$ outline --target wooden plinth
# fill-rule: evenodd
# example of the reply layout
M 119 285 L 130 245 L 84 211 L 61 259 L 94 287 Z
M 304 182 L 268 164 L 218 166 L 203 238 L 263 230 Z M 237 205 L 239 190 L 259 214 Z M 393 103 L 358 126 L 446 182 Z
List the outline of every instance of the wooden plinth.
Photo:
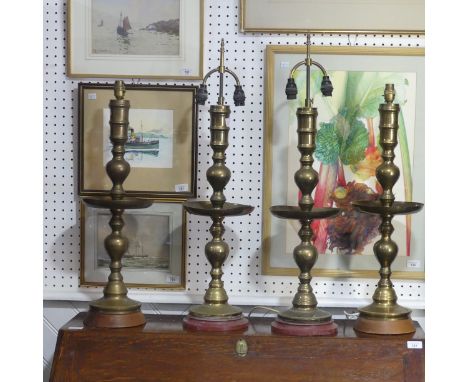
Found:
M 410 333 L 414 333 L 416 331 L 416 327 L 411 319 L 387 320 L 381 320 L 365 318 L 360 316 L 356 321 L 354 328 L 355 330 L 360 332 L 372 334 L 387 335 L 401 335 Z
M 183 320 L 183 326 L 186 330 L 206 332 L 221 332 L 244 331 L 248 329 L 249 323 L 247 319 L 241 316 L 237 319 L 233 320 L 206 320 L 190 317 L 192 316 L 186 316 Z
M 281 335 L 300 336 L 332 336 L 336 335 L 338 330 L 338 326 L 332 321 L 324 323 L 316 324 L 296 324 L 289 322 L 284 321 L 278 318 L 272 322 L 271 327 L 272 333 Z
M 220 333 L 188 331 L 183 329 L 183 316 L 148 315 L 144 326 L 122 329 L 105 329 L 82 327 L 85 313 L 81 313 L 59 330 L 50 382 L 136 381 L 140 382 L 193 381 L 215 382 L 224 381 L 287 382 L 311 381 L 316 382 L 424 382 L 424 334 L 418 325 L 415 333 L 409 336 L 373 336 L 369 338 L 360 338 L 353 328 L 355 321 L 337 320 L 338 332 L 336 336 L 303 337 L 272 334 L 270 326 L 274 318 L 251 318 L 247 332 L 224 332 Z M 241 339 L 246 340 L 247 354 L 241 356 L 236 353 L 236 343 Z M 423 349 L 418 349 L 408 346 L 407 340 L 417 341 Z
M 83 321 L 84 325 L 88 327 L 101 328 L 126 328 L 139 326 L 144 325 L 146 321 L 144 314 L 139 311 L 122 314 L 113 314 L 105 313 L 95 310 L 91 309 L 87 314 Z

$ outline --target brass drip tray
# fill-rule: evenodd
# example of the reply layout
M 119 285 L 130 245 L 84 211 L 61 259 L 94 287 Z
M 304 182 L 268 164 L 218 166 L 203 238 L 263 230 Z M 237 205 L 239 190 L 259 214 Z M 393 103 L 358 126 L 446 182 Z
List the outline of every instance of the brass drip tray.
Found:
M 301 210 L 299 206 L 272 206 L 270 209 L 271 213 L 278 218 L 293 219 L 301 220 L 302 219 L 319 219 L 328 218 L 334 216 L 338 214 L 340 210 L 337 208 L 313 208 L 309 211 L 305 210 Z
M 183 204 L 185 209 L 192 214 L 206 216 L 237 216 L 249 214 L 253 211 L 254 207 L 248 205 L 229 203 L 224 203 L 223 208 L 217 208 L 213 207 L 210 201 L 188 201 Z
M 381 203 L 379 199 L 375 201 L 356 201 L 352 202 L 352 205 L 362 211 L 367 213 L 380 214 L 401 215 L 414 213 L 419 211 L 423 208 L 424 204 L 415 202 L 395 202 L 390 206 L 386 206 Z
M 148 207 L 152 204 L 152 200 L 129 197 L 125 197 L 121 199 L 113 199 L 109 196 L 98 196 L 94 197 L 85 197 L 81 199 L 88 205 L 96 208 L 115 209 L 139 209 Z

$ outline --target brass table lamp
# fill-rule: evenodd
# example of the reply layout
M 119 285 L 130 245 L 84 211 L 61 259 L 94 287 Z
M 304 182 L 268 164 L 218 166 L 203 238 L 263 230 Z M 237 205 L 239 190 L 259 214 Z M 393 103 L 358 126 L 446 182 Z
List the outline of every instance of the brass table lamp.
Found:
M 381 239 L 374 244 L 374 253 L 381 266 L 379 273 L 380 279 L 373 296 L 373 303 L 359 310 L 359 317 L 354 327 L 355 331 L 374 334 L 402 334 L 415 332 L 415 327 L 410 316 L 411 310 L 397 304 L 397 296 L 390 279 L 391 273 L 391 265 L 398 253 L 398 245 L 390 238 L 394 230 L 392 223 L 393 216 L 414 213 L 422 209 L 423 204 L 414 202 L 397 202 L 392 190 L 399 177 L 399 169 L 393 162 L 395 157 L 394 150 L 397 145 L 398 117 L 400 109 L 399 104 L 394 104 L 395 92 L 393 84 L 386 84 L 384 94 L 385 103 L 380 105 L 379 109 L 380 117 L 380 144 L 383 150 L 382 156 L 383 162 L 376 170 L 376 176 L 383 189 L 380 199 L 376 201 L 356 201 L 351 203 L 363 212 L 381 215 L 382 222 L 379 228 Z
M 223 191 L 230 179 L 231 173 L 229 169 L 225 164 L 225 151 L 228 146 L 228 136 L 229 128 L 226 121 L 230 114 L 230 107 L 224 104 L 223 90 L 224 84 L 224 73 L 230 74 L 236 81 L 234 96 L 235 106 L 244 106 L 245 96 L 236 74 L 224 66 L 224 40 L 221 40 L 220 57 L 220 65 L 206 74 L 197 92 L 197 104 L 204 105 L 208 97 L 206 81 L 213 73 L 219 73 L 219 93 L 217 105 L 210 105 L 210 124 L 211 138 L 210 145 L 213 150 L 213 165 L 208 169 L 206 174 L 213 191 L 210 201 L 188 201 L 184 203 L 184 207 L 189 213 L 197 215 L 210 216 L 213 222 L 210 228 L 210 232 L 213 238 L 205 245 L 205 254 L 212 267 L 210 274 L 212 279 L 204 296 L 204 304 L 192 307 L 188 316 L 184 318 L 184 327 L 189 330 L 210 331 L 220 331 L 243 330 L 248 328 L 248 320 L 242 316 L 242 309 L 228 304 L 228 297 L 223 285 L 222 276 L 222 266 L 229 253 L 229 246 L 222 238 L 224 231 L 223 220 L 225 216 L 238 216 L 248 214 L 254 210 L 252 206 L 239 204 L 227 203 Z
M 280 218 L 300 220 L 301 226 L 298 235 L 302 241 L 293 251 L 294 258 L 300 270 L 298 290 L 293 300 L 293 307 L 288 310 L 279 313 L 277 319 L 273 322 L 271 327 L 273 333 L 298 336 L 333 335 L 337 334 L 337 326 L 333 322 L 331 314 L 317 308 L 317 301 L 310 285 L 311 279 L 311 270 L 317 259 L 318 253 L 312 242 L 313 232 L 311 226 L 313 220 L 332 217 L 340 211 L 336 208 L 314 208 L 314 201 L 311 195 L 318 182 L 318 173 L 312 168 L 315 145 L 317 109 L 312 107 L 313 103 L 310 97 L 310 69 L 312 65 L 317 66 L 323 73 L 321 91 L 324 96 L 331 96 L 333 89 L 330 79 L 322 65 L 310 59 L 310 35 L 307 35 L 307 54 L 306 59 L 296 64 L 292 69 L 287 83 L 286 90 L 287 99 L 295 99 L 297 95 L 297 88 L 293 76 L 297 68 L 306 65 L 306 97 L 304 107 L 297 108 L 298 134 L 298 148 L 300 152 L 300 168 L 294 175 L 295 182 L 301 192 L 301 197 L 297 206 L 273 206 L 269 209 L 273 215 Z
M 112 143 L 112 159 L 106 164 L 106 171 L 112 182 L 113 186 L 108 197 L 87 197 L 82 200 L 91 207 L 110 209 L 112 215 L 109 224 L 112 231 L 105 239 L 105 247 L 111 259 L 108 281 L 103 291 L 103 297 L 90 303 L 90 309 L 84 321 L 84 325 L 92 327 L 117 328 L 138 326 L 145 324 L 145 318 L 140 309 L 141 304 L 127 297 L 127 290 L 121 272 L 122 265 L 121 260 L 128 247 L 128 240 L 121 231 L 124 225 L 123 214 L 125 209 L 138 209 L 148 207 L 152 204 L 151 200 L 126 197 L 123 183 L 130 172 L 130 165 L 124 158 L 129 121 L 128 116 L 131 102 L 124 100 L 125 89 L 123 81 L 116 81 L 114 87 L 115 99 L 110 100 L 110 139 Z

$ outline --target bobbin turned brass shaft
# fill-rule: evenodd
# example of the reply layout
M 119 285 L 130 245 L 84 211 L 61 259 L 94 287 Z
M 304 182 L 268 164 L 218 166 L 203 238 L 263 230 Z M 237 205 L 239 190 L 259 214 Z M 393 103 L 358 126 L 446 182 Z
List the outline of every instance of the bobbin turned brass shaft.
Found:
M 232 306 L 228 304 L 228 296 L 224 288 L 222 266 L 224 262 L 229 254 L 229 246 L 223 239 L 223 235 L 225 231 L 223 224 L 224 216 L 215 212 L 211 215 L 212 223 L 210 230 L 212 238 L 205 246 L 205 254 L 212 268 L 210 272 L 211 280 L 204 296 L 204 300 L 205 304 L 193 307 L 189 310 L 191 314 L 198 317 L 208 317 L 212 316 L 221 317 L 225 317 L 241 315 L 242 311 L 240 308 Z M 210 124 L 211 138 L 210 145 L 213 150 L 213 164 L 207 171 L 207 179 L 213 190 L 212 194 L 210 198 L 212 208 L 220 210 L 225 206 L 226 198 L 223 191 L 230 179 L 231 173 L 229 169 L 225 164 L 225 152 L 228 146 L 228 140 L 229 128 L 226 122 L 230 114 L 230 107 L 226 105 L 211 105 L 210 110 Z
M 231 112 L 230 107 L 224 104 L 224 76 L 227 74 L 232 76 L 236 82 L 234 96 L 235 106 L 244 106 L 245 96 L 237 76 L 224 65 L 224 40 L 221 40 L 220 55 L 220 62 L 218 68 L 213 69 L 206 74 L 197 92 L 197 100 L 198 104 L 204 104 L 208 97 L 206 81 L 214 73 L 219 73 L 219 87 L 218 104 L 210 106 L 210 145 L 213 151 L 213 163 L 206 172 L 207 179 L 213 190 L 210 201 L 189 201 L 183 204 L 187 211 L 194 214 L 210 216 L 213 222 L 209 230 L 213 238 L 205 245 L 205 254 L 212 268 L 210 272 L 211 280 L 204 296 L 204 304 L 192 307 L 189 315 L 204 320 L 242 319 L 242 309 L 228 304 L 228 297 L 222 279 L 222 266 L 229 253 L 229 246 L 223 239 L 224 230 L 223 221 L 225 216 L 232 216 L 248 214 L 253 210 L 252 206 L 230 203 L 226 203 L 226 198 L 223 192 L 231 177 L 231 172 L 225 163 L 226 157 L 225 152 L 228 146 L 229 127 L 226 122 Z
M 383 162 L 376 170 L 376 177 L 384 190 L 378 202 L 358 201 L 352 204 L 365 212 L 376 213 L 380 214 L 382 220 L 379 230 L 382 236 L 374 245 L 374 253 L 380 265 L 380 279 L 373 295 L 373 302 L 369 305 L 359 309 L 360 315 L 355 326 L 355 330 L 378 334 L 398 334 L 414 332 L 415 328 L 410 318 L 411 310 L 397 304 L 397 296 L 390 278 L 391 274 L 391 265 L 398 253 L 398 247 L 391 237 L 394 230 L 392 219 L 395 214 L 411 213 L 419 211 L 422 207 L 421 203 L 405 202 L 395 202 L 395 196 L 392 189 L 398 180 L 400 173 L 399 169 L 394 163 L 395 155 L 394 151 L 398 143 L 397 135 L 398 131 L 398 116 L 400 109 L 399 105 L 393 103 L 395 96 L 394 84 L 386 84 L 384 93 L 385 103 L 380 105 L 379 109 L 380 117 L 380 144 L 383 150 L 382 155 Z
M 140 311 L 141 303 L 127 297 L 128 290 L 124 283 L 121 272 L 123 255 L 128 250 L 128 239 L 123 235 L 122 230 L 124 226 L 123 212 L 126 208 L 144 208 L 150 205 L 152 201 L 133 198 L 126 198 L 123 183 L 129 174 L 130 170 L 130 165 L 124 158 L 128 131 L 130 102 L 124 99 L 125 89 L 123 81 L 116 81 L 114 88 L 115 99 L 110 100 L 110 138 L 112 145 L 112 159 L 106 164 L 106 171 L 113 184 L 109 197 L 89 197 L 82 199 L 90 206 L 110 209 L 112 215 L 109 223 L 112 232 L 105 239 L 105 248 L 110 258 L 110 274 L 106 285 L 103 291 L 103 297 L 90 303 L 91 311 L 111 315 L 124 315 L 130 313 L 134 314 L 130 320 L 117 322 L 112 320 L 100 324 L 95 322 L 95 315 L 90 318 L 94 325 L 107 327 L 132 326 L 144 323 L 144 317 Z
M 312 323 L 316 323 L 324 321 L 328 321 L 332 318 L 330 313 L 317 309 L 317 301 L 310 284 L 312 278 L 311 271 L 318 257 L 318 251 L 312 243 L 312 231 L 311 227 L 312 217 L 305 217 L 300 219 L 301 227 L 298 234 L 302 242 L 294 248 L 293 253 L 294 259 L 300 270 L 298 290 L 293 299 L 292 303 L 293 307 L 288 310 L 279 313 L 278 316 L 286 321 L 300 321 Z M 294 179 L 296 184 L 301 192 L 301 198 L 298 203 L 301 211 L 311 211 L 314 205 L 314 201 L 311 195 L 317 184 L 319 179 L 318 174 L 312 167 L 313 163 L 313 155 L 315 148 L 315 144 L 317 109 L 311 106 L 298 108 L 296 113 L 298 125 L 297 131 L 298 135 L 298 149 L 301 155 L 300 160 L 300 168 L 295 172 Z
M 312 278 L 311 271 L 318 257 L 317 249 L 312 243 L 313 232 L 311 226 L 313 220 L 334 216 L 340 211 L 335 208 L 314 208 L 314 201 L 312 194 L 319 181 L 319 175 L 313 168 L 313 156 L 315 149 L 315 141 L 317 130 L 316 126 L 318 113 L 310 97 L 310 69 L 312 65 L 317 66 L 322 72 L 325 83 L 321 88 L 323 95 L 330 96 L 333 89 L 325 70 L 319 63 L 313 61 L 310 56 L 310 35 L 307 35 L 307 54 L 306 59 L 296 64 L 291 71 L 286 88 L 287 99 L 295 99 L 297 95 L 297 89 L 293 76 L 296 70 L 302 65 L 306 65 L 306 98 L 304 102 L 304 107 L 298 107 L 296 113 L 297 119 L 298 149 L 300 153 L 300 168 L 295 172 L 294 181 L 302 194 L 297 206 L 274 206 L 270 208 L 273 215 L 282 218 L 299 220 L 301 225 L 298 235 L 301 241 L 293 250 L 293 255 L 296 263 L 300 270 L 298 290 L 294 297 L 291 309 L 278 313 L 278 318 L 285 322 L 290 322 L 294 324 L 309 324 L 332 323 L 331 314 L 317 308 L 317 301 L 310 284 Z

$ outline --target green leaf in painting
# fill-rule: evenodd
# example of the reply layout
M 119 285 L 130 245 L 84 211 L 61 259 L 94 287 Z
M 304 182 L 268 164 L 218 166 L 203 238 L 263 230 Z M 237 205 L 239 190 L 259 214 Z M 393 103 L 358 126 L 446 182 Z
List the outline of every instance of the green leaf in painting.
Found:
M 350 131 L 342 147 L 340 158 L 343 164 L 348 165 L 355 164 L 365 158 L 365 151 L 368 145 L 368 132 L 363 122 L 357 119 L 352 122 Z
M 324 164 L 329 164 L 334 163 L 338 160 L 342 138 L 338 133 L 335 127 L 335 123 L 331 122 L 332 123 L 320 123 L 320 128 L 318 131 L 316 139 L 316 147 L 315 154 L 316 158 Z

